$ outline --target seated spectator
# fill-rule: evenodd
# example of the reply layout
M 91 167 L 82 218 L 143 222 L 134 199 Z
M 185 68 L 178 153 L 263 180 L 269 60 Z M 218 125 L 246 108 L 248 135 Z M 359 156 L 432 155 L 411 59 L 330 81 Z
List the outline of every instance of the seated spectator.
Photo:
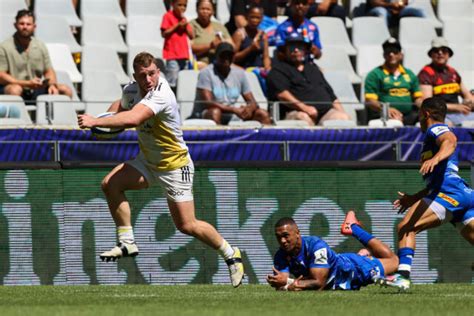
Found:
M 422 94 L 420 90 L 418 79 L 412 71 L 402 66 L 403 55 L 400 43 L 395 38 L 391 38 L 383 43 L 383 56 L 385 60 L 384 64 L 372 70 L 367 76 L 365 82 L 365 95 L 366 103 L 369 109 L 369 119 L 375 119 L 380 117 L 383 109 L 381 104 L 385 102 L 389 103 L 388 114 L 388 118 L 402 121 L 406 125 L 414 125 L 418 120 L 418 109 L 422 101 Z
M 225 25 L 230 33 L 233 34 L 238 28 L 242 28 L 246 26 L 248 22 L 247 18 L 248 11 L 250 7 L 256 5 L 262 7 L 264 16 L 271 18 L 276 19 L 277 15 L 277 3 L 273 0 L 232 0 L 230 10 L 230 20 Z
M 188 39 L 194 39 L 193 31 L 191 26 L 186 19 L 184 15 L 187 5 L 187 0 L 172 0 L 172 10 L 169 10 L 163 17 L 161 28 L 161 32 L 164 39 L 163 57 L 166 61 L 166 78 L 169 83 L 171 88 L 175 90 L 179 71 L 186 68 L 190 59 L 189 52 Z
M 209 0 L 198 0 L 196 4 L 198 17 L 190 22 L 194 32 L 194 38 L 192 42 L 192 52 L 196 56 L 199 70 L 213 62 L 216 47 L 223 42 L 227 42 L 233 44 L 231 37 L 225 26 L 220 23 L 215 21 L 210 21 L 215 11 L 215 5 L 213 1 Z
M 62 94 L 72 97 L 72 91 L 69 87 L 57 83 L 56 74 L 52 66 L 48 51 L 44 43 L 33 37 L 34 31 L 36 27 L 34 14 L 31 10 L 19 10 L 16 16 L 16 21 L 14 25 L 17 31 L 11 37 L 0 44 L 0 94 L 4 94 L 21 96 L 26 100 L 35 100 L 38 95 L 45 94 Z
M 446 39 L 438 37 L 433 40 L 431 44 L 431 48 L 428 52 L 429 57 L 432 59 L 432 63 L 424 67 L 418 75 L 421 89 L 424 99 L 429 97 L 436 96 L 443 98 L 447 102 L 448 112 L 446 119 L 447 123 L 454 126 L 459 125 L 466 120 L 474 120 L 474 97 L 465 85 L 463 84 L 462 79 L 458 72 L 448 64 L 449 59 L 454 53 Z M 462 97 L 462 103 L 459 101 Z
M 292 0 L 290 4 L 291 15 L 287 20 L 278 26 L 276 34 L 276 46 L 282 49 L 285 45 L 286 39 L 296 34 L 300 34 L 311 43 L 311 47 L 310 51 L 313 56 L 318 59 L 320 58 L 322 54 L 321 50 L 322 48 L 319 37 L 319 30 L 316 24 L 313 23 L 307 19 L 305 17 L 309 9 L 309 5 L 307 0 Z
M 308 0 L 309 6 L 309 10 L 305 17 L 309 19 L 316 16 L 320 16 L 335 17 L 340 18 L 345 24 L 345 19 L 346 15 L 344 7 L 338 4 L 337 0 Z M 290 15 L 289 8 L 287 9 L 286 15 Z
M 397 1 L 387 0 L 367 0 L 367 15 L 371 16 L 375 16 L 384 18 L 386 22 L 388 27 L 392 27 L 398 25 L 399 19 L 405 17 L 426 17 L 425 13 L 422 9 L 414 7 L 408 6 L 408 0 L 401 0 Z
M 284 59 L 273 66 L 267 78 L 268 92 L 270 100 L 275 101 L 280 101 L 280 119 L 303 120 L 312 126 L 317 124 L 321 125 L 325 120 L 350 120 L 349 116 L 344 110 L 341 104 L 335 95 L 332 89 L 317 66 L 308 60 L 307 56 L 311 46 L 309 40 L 302 35 L 293 33 L 287 39 L 284 48 Z
M 270 124 L 271 122 L 268 112 L 259 108 L 252 93 L 244 71 L 240 68 L 232 65 L 235 53 L 231 44 L 225 42 L 218 45 L 216 52 L 216 61 L 201 71 L 198 78 L 195 104 L 191 118 L 199 118 L 212 119 L 218 124 L 226 125 L 232 120 L 256 120 L 264 124 Z M 242 96 L 247 104 L 239 106 L 237 103 L 239 96 Z

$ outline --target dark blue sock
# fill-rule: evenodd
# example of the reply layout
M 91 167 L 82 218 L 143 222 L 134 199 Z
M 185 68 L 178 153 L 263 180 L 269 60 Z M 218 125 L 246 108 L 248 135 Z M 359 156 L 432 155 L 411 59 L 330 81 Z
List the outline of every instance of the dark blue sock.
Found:
M 398 273 L 407 278 L 411 277 L 410 276 L 412 261 L 414 256 L 415 250 L 411 248 L 407 247 L 403 247 L 405 248 L 400 248 L 398 251 L 399 262 Z
M 356 224 L 352 224 L 351 227 L 352 231 L 352 235 L 366 247 L 370 240 L 374 238 L 374 236 L 367 232 L 360 226 Z

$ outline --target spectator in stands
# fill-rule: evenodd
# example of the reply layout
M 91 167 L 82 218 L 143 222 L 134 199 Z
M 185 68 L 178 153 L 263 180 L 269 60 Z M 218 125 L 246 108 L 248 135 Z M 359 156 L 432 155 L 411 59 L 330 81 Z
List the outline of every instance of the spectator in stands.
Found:
M 375 119 L 380 117 L 383 109 L 382 103 L 386 102 L 389 103 L 388 114 L 388 118 L 402 121 L 406 125 L 414 125 L 418 119 L 418 109 L 421 105 L 422 99 L 422 94 L 420 90 L 418 79 L 412 71 L 402 66 L 403 55 L 400 43 L 395 38 L 391 38 L 383 43 L 383 56 L 385 60 L 384 64 L 372 70 L 367 76 L 365 82 L 365 97 L 369 112 L 369 119 Z
M 446 122 L 451 125 L 459 125 L 466 120 L 474 120 L 474 97 L 468 89 L 463 83 L 461 77 L 455 69 L 448 65 L 449 59 L 454 53 L 446 39 L 439 37 L 433 40 L 428 54 L 432 60 L 431 64 L 425 66 L 418 75 L 419 80 L 424 99 L 434 96 L 438 96 L 444 99 L 447 104 L 448 113 L 446 117 Z M 464 100 L 461 104 L 459 101 L 460 97 Z
M 210 21 L 215 11 L 215 5 L 213 1 L 209 0 L 198 0 L 196 4 L 198 17 L 190 22 L 194 32 L 194 38 L 192 42 L 192 53 L 197 56 L 198 68 L 201 69 L 214 61 L 215 50 L 218 45 L 223 42 L 227 42 L 233 44 L 231 37 L 225 26 L 220 23 L 215 21 Z
M 237 49 L 234 60 L 235 64 L 255 73 L 257 76 L 265 94 L 266 91 L 266 83 L 265 79 L 271 67 L 271 60 L 269 55 L 268 42 L 268 37 L 266 33 L 258 28 L 263 16 L 263 11 L 261 7 L 256 6 L 252 6 L 247 13 L 248 24 L 244 27 L 238 29 L 233 35 L 233 40 Z
M 349 116 L 344 110 L 341 104 L 335 95 L 332 89 L 317 66 L 308 60 L 307 56 L 311 46 L 309 39 L 298 33 L 292 33 L 287 37 L 284 49 L 284 60 L 273 65 L 267 79 L 269 99 L 273 101 L 280 101 L 280 119 L 301 120 L 305 121 L 311 126 L 318 124 L 320 125 L 327 120 L 350 120 Z
M 192 28 L 188 22 L 184 15 L 187 5 L 187 0 L 172 0 L 172 9 L 167 12 L 163 17 L 161 28 L 161 32 L 164 39 L 163 57 L 166 61 L 166 78 L 173 90 L 175 89 L 179 71 L 186 68 L 187 65 L 190 58 L 189 53 L 188 38 L 192 40 L 194 36 Z
M 232 34 L 239 28 L 245 27 L 248 23 L 247 16 L 249 8 L 256 5 L 262 7 L 264 16 L 271 18 L 276 19 L 277 15 L 277 4 L 275 0 L 232 0 L 230 10 L 230 20 L 225 25 L 230 33 Z
M 35 100 L 38 95 L 45 94 L 62 94 L 72 97 L 72 90 L 65 85 L 57 83 L 55 71 L 52 66 L 48 51 L 46 45 L 32 36 L 36 27 L 34 13 L 29 10 L 23 9 L 17 12 L 15 25 L 16 31 L 13 36 L 0 44 L 0 94 L 4 94 L 21 96 L 26 100 Z
M 232 120 L 256 120 L 264 124 L 271 124 L 270 116 L 267 111 L 259 108 L 252 93 L 244 71 L 240 68 L 232 65 L 235 53 L 232 44 L 224 42 L 219 45 L 216 50 L 216 61 L 201 71 L 198 78 L 196 97 L 192 118 L 199 118 L 212 119 L 218 124 L 226 125 Z M 238 101 L 239 96 L 242 96 L 247 104 L 239 106 Z
M 322 54 L 321 50 L 322 48 L 319 37 L 319 30 L 316 24 L 313 23 L 307 19 L 305 17 L 308 12 L 309 8 L 308 0 L 292 0 L 290 5 L 291 15 L 287 20 L 278 26 L 276 34 L 276 45 L 281 50 L 285 46 L 286 40 L 289 37 L 296 34 L 300 34 L 311 43 L 311 47 L 310 51 L 313 56 L 318 59 L 320 58 Z
M 420 8 L 413 7 L 408 5 L 409 0 L 400 0 L 396 1 L 390 0 L 367 0 L 367 15 L 374 16 L 382 17 L 386 20 L 387 26 L 392 27 L 398 24 L 400 18 L 405 17 L 426 17 L 425 12 Z
M 345 19 L 346 15 L 344 7 L 338 4 L 337 0 L 308 0 L 309 9 L 305 17 L 309 19 L 316 16 L 320 16 L 335 17 L 340 18 L 345 24 Z M 285 14 L 289 16 L 291 15 L 289 7 L 288 6 Z

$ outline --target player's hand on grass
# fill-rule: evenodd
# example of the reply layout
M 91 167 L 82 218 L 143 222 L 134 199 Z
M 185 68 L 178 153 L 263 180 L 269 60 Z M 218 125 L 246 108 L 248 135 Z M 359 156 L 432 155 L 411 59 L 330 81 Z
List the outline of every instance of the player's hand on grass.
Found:
M 435 157 L 432 157 L 434 158 L 424 161 L 421 167 L 419 172 L 423 175 L 425 175 L 432 172 L 434 169 L 437 164 L 438 166 L 439 160 L 439 159 Z
M 83 115 L 78 115 L 78 124 L 81 129 L 89 128 L 93 127 L 93 122 L 95 119 L 96 118 L 87 114 L 81 114 Z
M 273 287 L 277 288 L 277 289 L 285 286 L 286 284 L 287 286 L 288 275 L 287 273 L 283 273 L 278 270 L 274 267 L 272 267 L 272 269 L 274 273 L 273 275 L 271 274 L 267 275 L 267 282 Z
M 289 285 L 288 286 L 288 291 L 301 291 L 305 288 L 300 284 L 300 282 L 303 278 L 303 276 L 301 276 L 294 280 L 294 282 Z
M 409 208 L 417 201 L 417 198 L 413 195 L 406 194 L 402 192 L 398 192 L 399 197 L 400 198 L 393 202 L 393 207 L 394 209 L 398 209 L 398 214 L 402 214 Z

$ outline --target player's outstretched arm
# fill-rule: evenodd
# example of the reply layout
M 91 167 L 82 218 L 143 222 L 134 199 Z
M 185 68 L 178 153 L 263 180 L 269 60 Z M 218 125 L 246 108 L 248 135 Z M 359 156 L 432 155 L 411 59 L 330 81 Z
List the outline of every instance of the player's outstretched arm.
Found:
M 393 202 L 393 209 L 398 209 L 398 214 L 402 214 L 403 213 L 415 203 L 419 200 L 423 198 L 429 193 L 429 189 L 428 188 L 424 188 L 424 189 L 412 195 L 404 193 L 405 192 L 398 192 L 398 194 L 399 198 Z

